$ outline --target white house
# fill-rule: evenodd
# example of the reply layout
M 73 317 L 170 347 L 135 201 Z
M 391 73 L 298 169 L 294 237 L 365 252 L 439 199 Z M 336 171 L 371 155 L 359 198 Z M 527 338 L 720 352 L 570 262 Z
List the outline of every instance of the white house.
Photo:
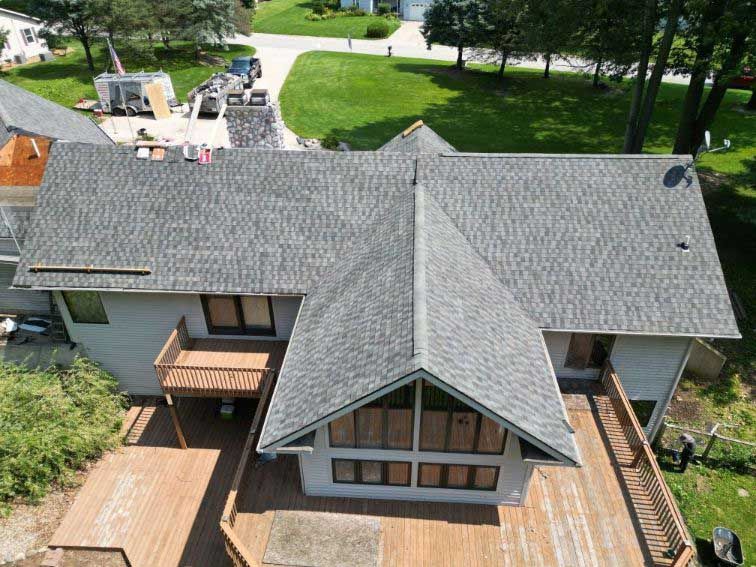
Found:
M 39 32 L 43 27 L 43 21 L 27 15 L 2 8 L 0 8 L 0 28 L 8 32 L 0 54 L 0 64 L 20 64 L 42 60 L 52 57 L 45 41 L 39 37 Z
M 358 7 L 369 13 L 377 12 L 379 2 L 385 2 L 391 5 L 393 11 L 397 12 L 400 18 L 404 20 L 415 21 L 423 21 L 425 12 L 430 6 L 433 0 L 341 0 L 341 8 Z

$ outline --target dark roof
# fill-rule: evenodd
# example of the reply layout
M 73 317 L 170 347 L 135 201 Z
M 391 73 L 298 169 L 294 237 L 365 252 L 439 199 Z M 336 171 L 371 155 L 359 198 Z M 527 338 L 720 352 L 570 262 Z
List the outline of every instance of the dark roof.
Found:
M 13 131 L 42 136 L 49 138 L 94 144 L 114 144 L 108 135 L 91 120 L 75 111 L 52 102 L 4 80 L 0 80 L 0 146 L 4 145 Z
M 396 199 L 390 213 L 376 223 L 306 296 L 259 444 L 262 449 L 276 446 L 361 399 L 418 371 L 425 370 L 450 389 L 476 401 L 521 435 L 532 438 L 570 463 L 580 459 L 539 329 L 443 211 L 442 207 L 418 185 L 414 195 L 408 191 Z
M 428 126 L 419 121 L 384 144 L 378 151 L 410 154 L 414 155 L 423 154 L 441 154 L 455 152 L 455 148 Z
M 169 151 L 164 162 L 136 161 L 134 148 L 57 143 L 52 148 L 38 201 L 40 206 L 15 279 L 17 286 L 109 288 L 148 290 L 279 293 L 307 293 L 367 228 L 390 211 L 397 195 L 410 191 L 416 177 L 540 328 L 739 337 L 695 172 L 689 187 L 684 180 L 671 187 L 664 186 L 666 172 L 687 162 L 686 156 L 644 156 L 455 154 L 414 156 L 379 152 L 306 152 L 241 149 L 215 150 L 213 164 L 207 167 L 184 161 L 176 148 Z M 33 263 L 151 268 L 150 276 L 66 273 L 30 273 L 26 268 Z M 690 234 L 690 252 L 684 252 L 676 245 Z

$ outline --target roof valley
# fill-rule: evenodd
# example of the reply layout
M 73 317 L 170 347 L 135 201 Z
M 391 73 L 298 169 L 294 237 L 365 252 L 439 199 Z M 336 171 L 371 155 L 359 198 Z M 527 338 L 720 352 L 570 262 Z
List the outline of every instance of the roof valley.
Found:
M 423 186 L 415 183 L 414 190 L 413 283 L 413 363 L 417 369 L 426 365 L 428 345 L 428 329 L 426 283 L 427 244 L 426 240 L 425 197 Z

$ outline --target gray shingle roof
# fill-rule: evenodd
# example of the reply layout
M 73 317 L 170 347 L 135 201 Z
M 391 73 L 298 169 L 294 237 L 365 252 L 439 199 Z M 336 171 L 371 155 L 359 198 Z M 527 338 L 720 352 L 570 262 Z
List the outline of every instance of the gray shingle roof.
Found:
M 281 441 L 316 425 L 318 421 L 422 368 L 451 388 L 480 403 L 522 435 L 531 436 L 564 459 L 579 462 L 578 452 L 546 353 L 541 332 L 448 217 L 439 204 L 418 185 L 414 205 L 411 192 L 398 197 L 388 216 L 378 221 L 307 295 L 265 425 L 259 447 L 277 446 Z
M 278 293 L 306 293 L 367 227 L 383 216 L 398 195 L 411 190 L 416 161 L 418 179 L 540 327 L 573 330 L 609 330 L 739 337 L 696 176 L 689 188 L 684 181 L 671 188 L 664 186 L 665 172 L 688 161 L 684 156 L 599 156 L 460 154 L 416 157 L 379 152 L 317 153 L 231 149 L 215 151 L 211 167 L 186 162 L 172 149 L 164 162 L 137 161 L 131 148 L 54 143 L 39 196 L 39 207 L 14 284 L 21 286 L 118 288 L 150 290 Z M 34 263 L 151 268 L 150 276 L 61 273 L 31 273 L 25 268 Z M 691 234 L 691 250 L 683 254 L 676 244 Z
M 455 152 L 455 148 L 428 126 L 423 124 L 411 131 L 405 135 L 405 131 L 401 132 L 381 147 L 378 151 L 386 152 L 412 154 L 412 155 L 427 154 L 441 154 Z
M 32 211 L 35 210 L 31 207 L 15 206 L 7 206 L 2 208 L 10 227 L 8 227 L 1 217 L 0 220 L 0 238 L 10 238 L 13 236 L 20 241 L 25 238 L 30 222 Z M 2 187 L 0 188 L 1 193 Z
M 665 173 L 689 160 L 687 156 L 644 156 L 462 155 L 443 157 L 428 157 L 420 161 L 417 175 L 492 269 L 541 327 L 571 330 L 617 330 L 656 333 L 739 336 L 697 177 L 688 188 L 684 180 L 672 188 L 664 186 Z M 689 234 L 691 238 L 690 252 L 683 252 L 677 246 Z
M 52 102 L 4 80 L 0 80 L 0 147 L 7 141 L 9 131 L 17 130 L 50 138 L 95 144 L 113 144 L 112 139 L 90 119 L 74 111 Z

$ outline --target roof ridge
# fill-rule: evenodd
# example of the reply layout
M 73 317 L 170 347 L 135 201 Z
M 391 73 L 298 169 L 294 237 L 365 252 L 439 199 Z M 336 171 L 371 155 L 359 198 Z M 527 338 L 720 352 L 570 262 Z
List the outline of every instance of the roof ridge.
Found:
M 417 367 L 424 367 L 427 361 L 428 339 L 428 331 L 426 273 L 427 253 L 425 207 L 425 194 L 422 184 L 415 184 L 414 189 L 414 217 L 413 240 L 413 359 Z

